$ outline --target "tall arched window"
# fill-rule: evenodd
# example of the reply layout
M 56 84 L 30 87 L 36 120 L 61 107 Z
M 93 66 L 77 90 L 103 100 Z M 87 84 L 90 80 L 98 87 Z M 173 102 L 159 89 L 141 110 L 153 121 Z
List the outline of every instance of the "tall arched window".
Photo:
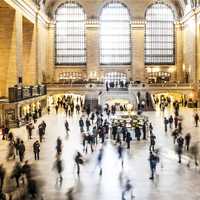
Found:
M 78 65 L 85 64 L 86 62 L 86 54 L 85 33 L 85 28 L 86 16 L 83 9 L 79 4 L 73 3 L 67 3 L 63 4 L 57 9 L 55 18 L 56 18 L 56 51 L 55 50 L 56 58 L 56 64 L 67 65 Z
M 102 10 L 102 12 L 100 18 L 100 63 L 103 64 L 113 65 L 114 64 L 130 64 L 131 62 L 131 43 L 130 39 L 131 34 L 130 29 L 130 17 L 129 12 L 127 8 L 124 4 L 118 2 L 114 2 L 112 3 L 108 3 Z
M 167 5 L 163 3 L 156 3 L 154 4 L 153 4 L 147 9 L 146 14 L 145 38 L 145 64 L 154 65 L 156 64 L 163 65 L 175 64 L 175 26 L 174 22 L 175 22 L 174 14 L 171 8 Z

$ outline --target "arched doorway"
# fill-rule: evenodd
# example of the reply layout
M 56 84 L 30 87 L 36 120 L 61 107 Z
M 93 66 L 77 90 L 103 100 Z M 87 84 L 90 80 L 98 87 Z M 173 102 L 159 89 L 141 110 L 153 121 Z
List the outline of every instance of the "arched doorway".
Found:
M 126 73 L 118 72 L 108 72 L 110 73 L 106 73 L 104 78 L 104 82 L 110 85 L 112 85 L 113 83 L 114 87 L 119 86 L 122 84 L 125 85 L 127 81 L 127 75 Z

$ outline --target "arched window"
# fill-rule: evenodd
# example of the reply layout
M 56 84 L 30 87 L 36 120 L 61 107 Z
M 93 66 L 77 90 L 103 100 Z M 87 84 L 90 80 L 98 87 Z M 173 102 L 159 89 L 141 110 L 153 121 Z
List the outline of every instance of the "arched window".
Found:
M 75 3 L 66 3 L 64 4 L 63 4 L 57 9 L 55 19 L 56 17 L 56 47 L 55 45 L 56 51 L 55 50 L 56 58 L 56 64 L 67 65 L 77 65 L 86 64 L 86 54 L 85 33 L 85 28 L 86 16 L 82 7 L 79 5 Z
M 117 2 L 113 2 L 115 3 L 110 3 L 105 6 L 102 10 L 102 12 L 100 18 L 100 63 L 103 64 L 111 65 L 116 64 L 130 64 L 131 62 L 131 42 L 130 21 L 130 17 L 129 12 L 126 6 L 121 3 Z
M 146 16 L 145 37 L 145 64 L 154 65 L 156 64 L 161 65 L 168 65 L 175 64 L 175 23 L 174 14 L 171 8 L 167 5 L 163 3 L 155 3 L 150 6 L 146 12 Z

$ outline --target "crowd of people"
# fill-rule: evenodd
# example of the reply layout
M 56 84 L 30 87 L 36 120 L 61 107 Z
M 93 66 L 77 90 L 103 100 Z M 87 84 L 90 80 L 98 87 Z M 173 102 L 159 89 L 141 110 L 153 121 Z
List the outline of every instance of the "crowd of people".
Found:
M 128 128 L 126 120 L 114 122 L 113 118 L 118 110 L 116 105 L 109 106 L 107 103 L 103 109 L 98 109 L 94 111 L 90 109 L 90 105 L 85 105 L 81 97 L 74 98 L 72 95 L 64 96 L 58 98 L 54 106 L 47 107 L 47 113 L 55 112 L 57 114 L 64 111 L 65 115 L 64 125 L 67 138 L 72 134 L 69 119 L 75 115 L 79 117 L 77 125 L 79 128 L 81 136 L 82 152 L 80 149 L 75 152 L 73 164 L 76 168 L 76 174 L 80 179 L 82 169 L 87 162 L 87 155 L 90 154 L 96 156 L 95 172 L 98 168 L 98 173 L 100 177 L 104 175 L 104 167 L 103 162 L 105 157 L 105 153 L 108 143 L 114 148 L 122 170 L 119 173 L 119 177 L 121 189 L 122 200 L 125 200 L 130 197 L 131 199 L 135 198 L 134 191 L 133 182 L 130 177 L 124 177 L 123 175 L 126 162 L 125 155 L 131 152 L 134 148 L 134 144 L 143 141 L 148 148 L 148 152 L 147 156 L 150 169 L 150 180 L 154 181 L 156 172 L 157 164 L 161 162 L 161 155 L 157 138 L 154 128 L 153 123 L 148 120 L 143 120 L 143 123 Z M 15 199 L 43 199 L 40 185 L 38 181 L 35 177 L 35 167 L 25 159 L 26 149 L 26 144 L 21 138 L 17 137 L 8 128 L 4 128 L 3 132 L 2 139 L 8 141 L 8 148 L 7 161 L 14 160 L 15 163 L 11 173 L 8 173 L 4 165 L 0 164 L 0 199 L 5 200 L 7 194 L 10 200 Z M 198 144 L 191 145 L 192 136 L 191 133 L 184 133 L 180 111 L 179 102 L 175 101 L 173 104 L 174 112 L 168 117 L 164 117 L 164 130 L 166 133 L 171 132 L 176 152 L 178 156 L 178 163 L 182 163 L 182 156 L 184 153 L 192 157 L 188 162 L 189 167 L 194 158 L 195 166 L 199 166 L 198 157 L 199 153 Z M 27 137 L 29 141 L 34 140 L 32 148 L 33 153 L 33 157 L 36 161 L 40 160 L 40 153 L 41 147 L 45 140 L 46 136 L 46 130 L 47 124 L 43 119 L 36 127 L 36 122 L 33 117 L 26 124 Z M 55 160 L 53 167 L 57 174 L 56 183 L 57 188 L 61 188 L 63 184 L 63 173 L 64 169 L 63 152 L 63 141 L 59 136 L 56 141 L 55 150 Z M 75 188 L 71 187 L 66 194 L 68 200 L 74 200 Z M 160 103 L 161 110 L 165 113 L 165 107 L 172 102 L 168 97 L 165 101 Z M 198 112 L 194 114 L 194 126 L 198 128 L 200 119 Z M 33 139 L 33 130 L 36 129 L 38 139 Z M 123 109 L 119 109 L 120 112 L 126 111 L 125 106 Z

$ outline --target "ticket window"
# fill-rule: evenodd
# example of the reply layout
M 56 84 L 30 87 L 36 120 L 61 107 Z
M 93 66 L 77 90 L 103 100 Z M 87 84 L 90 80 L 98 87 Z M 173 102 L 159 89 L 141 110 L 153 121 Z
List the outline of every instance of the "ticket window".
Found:
M 148 82 L 151 83 L 166 83 L 170 81 L 171 79 L 171 73 L 165 72 L 151 72 L 149 73 L 148 74 Z
M 109 83 L 116 83 L 120 84 L 118 83 L 123 82 L 125 84 L 127 81 L 127 74 L 118 72 L 109 72 L 111 73 L 107 73 L 104 78 L 105 84 L 106 82 Z

